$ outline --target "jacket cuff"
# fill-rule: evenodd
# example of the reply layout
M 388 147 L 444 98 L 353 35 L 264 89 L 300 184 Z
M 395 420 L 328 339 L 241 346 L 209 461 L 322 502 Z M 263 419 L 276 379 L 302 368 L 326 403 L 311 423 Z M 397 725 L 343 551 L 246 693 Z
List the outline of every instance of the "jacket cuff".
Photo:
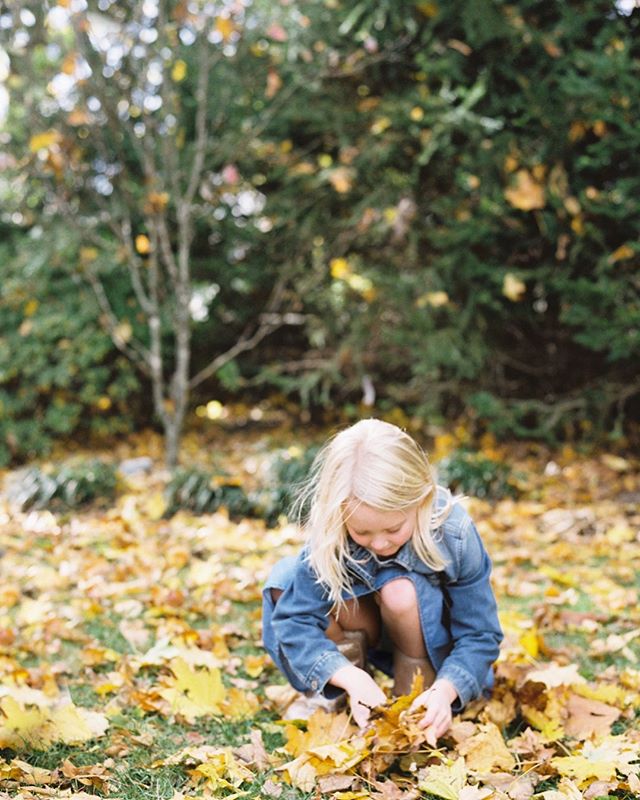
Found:
M 437 679 L 447 679 L 452 683 L 458 694 L 458 698 L 453 702 L 452 706 L 453 712 L 458 712 L 470 701 L 478 696 L 481 692 L 481 688 L 473 675 L 463 668 L 455 664 L 449 664 L 445 663 L 439 671 L 437 675 Z
M 351 663 L 345 656 L 336 649 L 325 650 L 316 661 L 307 675 L 306 680 L 309 689 L 314 692 L 330 693 L 327 696 L 343 692 L 337 687 L 327 686 L 327 683 L 337 670 L 345 666 L 349 666 Z

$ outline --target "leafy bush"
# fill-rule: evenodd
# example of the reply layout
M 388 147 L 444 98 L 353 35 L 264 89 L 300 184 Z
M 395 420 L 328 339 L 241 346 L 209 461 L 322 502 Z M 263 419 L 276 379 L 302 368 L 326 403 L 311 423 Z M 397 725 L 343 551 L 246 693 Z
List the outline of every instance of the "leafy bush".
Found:
M 246 493 L 237 480 L 226 475 L 197 468 L 184 468 L 176 471 L 165 490 L 167 505 L 165 516 L 170 517 L 182 508 L 196 514 L 212 513 L 222 507 L 227 508 L 230 518 L 255 517 L 264 519 L 269 526 L 275 526 L 281 517 L 287 515 L 291 508 L 297 486 L 306 478 L 318 448 L 312 447 L 306 450 L 291 448 L 277 453 L 270 466 L 267 484 L 254 492 Z
M 456 491 L 477 497 L 498 499 L 507 496 L 515 496 L 516 492 L 511 469 L 507 464 L 488 458 L 481 453 L 475 452 L 469 449 L 464 448 L 455 451 L 437 464 L 438 481 Z
M 114 466 L 99 460 L 90 460 L 47 470 L 34 467 L 27 470 L 10 492 L 11 499 L 19 504 L 22 509 L 75 509 L 97 501 L 111 502 L 115 496 L 117 485 L 117 474 Z
M 75 279 L 66 267 L 77 258 L 78 246 L 73 234 L 59 227 L 46 231 L 36 226 L 30 233 L 15 239 L 16 250 L 4 243 L 0 247 L 0 258 L 3 264 L 3 278 L 0 287 L 0 465 L 23 462 L 47 454 L 54 438 L 94 435 L 110 435 L 130 431 L 144 401 L 140 392 L 140 382 L 131 365 L 117 350 L 99 324 L 97 303 L 89 290 Z
M 255 505 L 236 480 L 220 473 L 213 473 L 197 468 L 181 468 L 175 472 L 165 490 L 167 505 L 165 516 L 170 517 L 182 508 L 196 514 L 212 513 L 223 507 L 228 510 L 230 518 L 235 519 L 254 515 Z
M 269 525 L 275 525 L 281 516 L 286 516 L 291 512 L 291 508 L 295 498 L 296 491 L 308 476 L 314 459 L 319 450 L 319 446 L 313 446 L 304 450 L 297 448 L 290 448 L 277 454 L 271 465 L 269 485 L 258 494 L 259 506 L 262 515 Z

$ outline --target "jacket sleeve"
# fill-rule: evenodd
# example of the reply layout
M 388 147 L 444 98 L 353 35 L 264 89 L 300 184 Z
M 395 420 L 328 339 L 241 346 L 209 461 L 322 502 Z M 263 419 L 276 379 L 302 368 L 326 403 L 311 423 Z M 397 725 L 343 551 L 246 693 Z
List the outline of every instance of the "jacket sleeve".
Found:
M 304 557 L 304 552 L 298 559 L 291 581 L 275 605 L 271 622 L 278 650 L 278 656 L 292 685 L 300 691 L 324 692 L 329 696 L 340 694 L 342 690 L 325 685 L 338 669 L 350 663 L 338 650 L 336 646 L 326 635 L 331 607 L 327 594 Z
M 454 645 L 438 672 L 438 678 L 447 678 L 454 684 L 459 696 L 453 707 L 457 710 L 479 695 L 489 682 L 490 670 L 499 653 L 499 646 L 503 636 L 498 618 L 496 600 L 490 583 L 491 563 L 475 525 L 467 515 L 463 525 L 449 537 L 448 548 L 453 562 L 447 567 L 442 587 L 448 625 Z

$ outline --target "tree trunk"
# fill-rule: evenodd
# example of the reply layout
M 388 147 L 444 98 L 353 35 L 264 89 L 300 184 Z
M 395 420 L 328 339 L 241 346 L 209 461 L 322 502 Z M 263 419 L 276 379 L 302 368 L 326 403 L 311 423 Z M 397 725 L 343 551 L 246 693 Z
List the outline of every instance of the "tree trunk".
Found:
M 165 416 L 164 425 L 165 449 L 165 460 L 167 468 L 172 472 L 178 465 L 178 459 L 180 447 L 180 443 L 183 431 L 184 419 L 184 413 L 179 418 L 178 414 L 170 414 Z

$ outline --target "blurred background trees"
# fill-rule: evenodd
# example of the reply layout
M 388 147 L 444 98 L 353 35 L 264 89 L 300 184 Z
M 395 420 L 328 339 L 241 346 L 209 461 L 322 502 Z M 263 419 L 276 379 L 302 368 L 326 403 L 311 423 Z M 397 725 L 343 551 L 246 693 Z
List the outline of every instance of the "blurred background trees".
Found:
M 2 210 L 0 336 L 0 461 L 23 460 L 46 450 L 53 436 L 120 432 L 155 420 L 166 431 L 168 460 L 176 461 L 181 430 L 195 404 L 212 399 L 286 397 L 316 413 L 337 408 L 400 413 L 434 423 L 465 415 L 480 432 L 550 439 L 590 435 L 637 436 L 640 339 L 639 227 L 640 145 L 637 118 L 640 10 L 632 0 L 548 4 L 537 0 L 424 2 L 167 2 L 60 1 L 6 5 L 0 17 L 0 73 L 7 101 L 0 143 Z

